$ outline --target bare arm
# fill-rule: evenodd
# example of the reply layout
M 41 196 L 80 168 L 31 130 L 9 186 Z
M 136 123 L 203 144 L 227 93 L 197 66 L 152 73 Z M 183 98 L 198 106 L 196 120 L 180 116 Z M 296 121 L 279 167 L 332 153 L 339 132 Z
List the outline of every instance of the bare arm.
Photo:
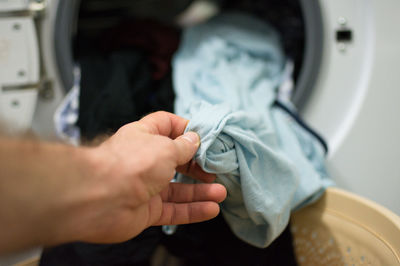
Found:
M 201 171 L 198 166 L 190 162 L 198 147 L 198 137 L 192 134 L 182 137 L 187 121 L 170 113 L 158 112 L 144 118 L 140 121 L 124 126 L 113 136 L 97 147 L 92 148 L 82 147 L 76 148 L 59 144 L 43 143 L 26 140 L 12 140 L 0 137 L 0 254 L 37 245 L 50 245 L 72 241 L 84 241 L 100 243 L 120 242 L 132 238 L 148 227 L 153 225 L 190 223 L 211 219 L 219 213 L 219 204 L 226 196 L 226 189 L 217 184 L 200 184 L 196 185 L 170 184 L 176 170 L 183 170 L 189 175 L 210 183 L 215 177 Z

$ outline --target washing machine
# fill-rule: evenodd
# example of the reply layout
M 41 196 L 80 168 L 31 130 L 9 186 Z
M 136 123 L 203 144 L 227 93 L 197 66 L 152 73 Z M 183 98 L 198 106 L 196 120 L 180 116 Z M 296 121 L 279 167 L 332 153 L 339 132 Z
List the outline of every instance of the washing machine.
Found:
M 304 29 L 304 36 L 301 65 L 297 66 L 298 72 L 293 100 L 304 120 L 324 136 L 329 146 L 327 161 L 329 172 L 338 186 L 368 198 L 400 214 L 400 198 L 397 191 L 400 187 L 400 103 L 400 48 L 400 18 L 397 13 L 400 9 L 400 1 L 394 0 L 299 0 Z M 74 65 L 72 41 L 78 22 L 79 0 L 0 0 L 0 119 L 13 134 L 30 128 L 43 139 L 56 139 L 53 116 L 61 100 L 73 85 L 73 69 Z

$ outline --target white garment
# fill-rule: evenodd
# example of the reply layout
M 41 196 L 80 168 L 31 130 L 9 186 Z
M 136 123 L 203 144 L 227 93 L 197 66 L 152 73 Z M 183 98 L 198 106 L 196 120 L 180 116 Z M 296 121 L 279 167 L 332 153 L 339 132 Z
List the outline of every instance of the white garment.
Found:
M 57 109 L 54 115 L 54 120 L 56 131 L 57 136 L 68 143 L 77 146 L 80 144 L 80 129 L 76 124 L 78 120 L 79 114 L 79 105 L 80 85 L 80 81 L 81 75 L 79 66 L 74 66 L 74 84 L 72 88 L 65 97 Z

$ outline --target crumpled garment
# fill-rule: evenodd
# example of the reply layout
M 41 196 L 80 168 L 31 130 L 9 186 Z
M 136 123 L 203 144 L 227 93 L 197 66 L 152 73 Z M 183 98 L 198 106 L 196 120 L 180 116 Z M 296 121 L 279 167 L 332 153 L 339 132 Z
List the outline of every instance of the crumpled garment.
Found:
M 175 111 L 178 115 L 191 119 L 185 131 L 195 131 L 200 135 L 201 145 L 195 156 L 196 162 L 207 172 L 217 174 L 217 181 L 226 187 L 228 194 L 226 200 L 220 205 L 223 215 L 232 230 L 240 239 L 257 247 L 267 247 L 284 229 L 288 223 L 291 211 L 299 208 L 317 199 L 332 182 L 328 177 L 324 165 L 324 149 L 317 139 L 300 125 L 286 112 L 276 106 L 277 89 L 280 83 L 285 60 L 277 33 L 269 25 L 252 17 L 235 13 L 222 14 L 203 24 L 186 29 L 183 34 L 183 41 L 173 60 L 173 81 L 176 94 Z M 178 181 L 189 182 L 189 178 L 179 175 Z

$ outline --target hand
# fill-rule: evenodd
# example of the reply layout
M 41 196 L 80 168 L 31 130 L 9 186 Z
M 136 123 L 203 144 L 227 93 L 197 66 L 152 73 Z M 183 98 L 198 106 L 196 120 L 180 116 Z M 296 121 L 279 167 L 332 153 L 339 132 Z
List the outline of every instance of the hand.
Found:
M 191 160 L 200 145 L 197 133 L 189 132 L 182 136 L 188 121 L 175 115 L 164 112 L 159 112 L 148 115 L 139 121 L 124 126 L 114 135 L 98 147 L 89 149 L 94 171 L 92 180 L 94 195 L 82 209 L 76 214 L 79 219 L 71 225 L 79 235 L 79 240 L 93 242 L 109 243 L 127 240 L 137 235 L 146 228 L 154 225 L 194 223 L 214 218 L 219 212 L 219 202 L 223 201 L 226 196 L 226 189 L 220 184 L 207 184 L 214 180 L 215 176 L 204 172 Z M 186 184 L 170 183 L 175 174 L 176 170 L 192 177 L 207 182 L 200 184 Z
M 219 211 L 218 203 L 226 198 L 226 189 L 220 184 L 207 184 L 216 179 L 214 175 L 204 173 L 191 159 L 199 146 L 199 139 L 196 133 L 188 133 L 182 136 L 188 121 L 175 115 L 164 112 L 158 112 L 145 117 L 141 120 L 122 127 L 117 133 L 97 147 L 74 147 L 53 143 L 7 138 L 0 136 L 0 216 L 0 254 L 40 245 L 52 245 L 75 241 L 81 241 L 103 243 L 120 242 L 132 238 L 148 227 L 153 225 L 190 223 L 202 221 L 215 217 Z M 193 185 L 170 183 L 176 170 L 206 183 Z

